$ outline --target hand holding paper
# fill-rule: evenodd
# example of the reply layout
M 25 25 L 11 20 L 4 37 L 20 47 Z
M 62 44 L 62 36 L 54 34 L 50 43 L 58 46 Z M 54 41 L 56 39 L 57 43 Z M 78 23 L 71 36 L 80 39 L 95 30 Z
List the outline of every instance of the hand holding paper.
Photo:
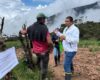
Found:
M 65 36 L 63 35 L 61 35 L 60 38 L 60 40 L 65 40 Z

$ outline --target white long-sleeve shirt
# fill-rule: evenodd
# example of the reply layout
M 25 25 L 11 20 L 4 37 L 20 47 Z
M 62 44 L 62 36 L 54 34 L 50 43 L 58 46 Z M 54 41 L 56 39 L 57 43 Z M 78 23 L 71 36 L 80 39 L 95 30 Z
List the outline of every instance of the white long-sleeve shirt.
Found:
M 79 37 L 79 30 L 74 24 L 72 25 L 68 28 L 66 27 L 63 32 L 64 33 L 57 32 L 58 37 L 59 36 L 64 35 L 65 37 L 65 41 L 64 39 L 62 43 L 63 43 L 64 52 L 65 51 L 70 52 L 77 51 L 78 47 Z

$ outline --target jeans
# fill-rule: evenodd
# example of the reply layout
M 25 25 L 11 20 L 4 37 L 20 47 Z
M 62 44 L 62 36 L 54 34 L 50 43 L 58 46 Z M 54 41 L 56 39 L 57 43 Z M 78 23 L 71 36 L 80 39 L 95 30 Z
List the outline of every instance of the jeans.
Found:
M 60 63 L 60 52 L 59 47 L 54 47 L 53 53 L 54 53 L 55 64 L 57 65 L 57 63 Z
M 76 54 L 76 52 L 69 52 L 65 51 L 64 66 L 64 67 L 65 74 L 71 74 L 72 73 L 72 69 L 73 63 L 72 61 L 74 57 Z

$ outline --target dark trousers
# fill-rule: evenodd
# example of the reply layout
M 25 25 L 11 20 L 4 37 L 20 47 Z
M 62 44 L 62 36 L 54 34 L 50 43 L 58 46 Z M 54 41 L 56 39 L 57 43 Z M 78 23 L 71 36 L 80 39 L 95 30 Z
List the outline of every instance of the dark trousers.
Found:
M 40 77 L 41 79 L 39 80 L 44 80 L 47 76 L 48 68 L 49 56 L 49 54 L 47 53 L 43 55 L 37 55 L 38 59 L 37 64 L 39 68 L 40 72 Z

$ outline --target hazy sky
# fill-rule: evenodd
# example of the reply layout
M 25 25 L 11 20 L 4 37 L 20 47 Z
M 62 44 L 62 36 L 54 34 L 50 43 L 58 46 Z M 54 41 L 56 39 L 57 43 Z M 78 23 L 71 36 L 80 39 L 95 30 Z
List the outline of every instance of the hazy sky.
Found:
M 5 18 L 4 33 L 9 34 L 17 34 L 19 30 L 20 30 L 22 25 L 25 23 L 29 26 L 31 24 L 35 21 L 36 21 L 36 16 L 39 12 L 43 12 L 44 13 L 48 16 L 62 12 L 62 15 L 60 15 L 60 16 L 56 18 L 55 23 L 56 24 L 58 25 L 58 22 L 60 25 L 61 21 L 63 21 L 65 16 L 73 14 L 71 15 L 74 15 L 74 12 L 71 11 L 72 8 L 81 6 L 93 3 L 97 1 L 100 1 L 100 0 L 0 0 L 0 17 L 3 17 L 4 15 Z M 100 10 L 96 10 L 95 12 L 92 10 L 90 10 L 90 13 L 88 13 L 89 16 L 91 12 L 93 14 L 92 16 L 96 14 L 100 14 L 97 12 L 100 11 Z M 67 14 L 66 12 L 64 12 L 62 11 L 66 11 L 64 10 L 68 10 Z M 94 17 L 93 20 L 98 19 Z M 87 14 L 86 12 L 85 15 L 87 15 Z M 91 19 L 90 17 L 89 19 Z

